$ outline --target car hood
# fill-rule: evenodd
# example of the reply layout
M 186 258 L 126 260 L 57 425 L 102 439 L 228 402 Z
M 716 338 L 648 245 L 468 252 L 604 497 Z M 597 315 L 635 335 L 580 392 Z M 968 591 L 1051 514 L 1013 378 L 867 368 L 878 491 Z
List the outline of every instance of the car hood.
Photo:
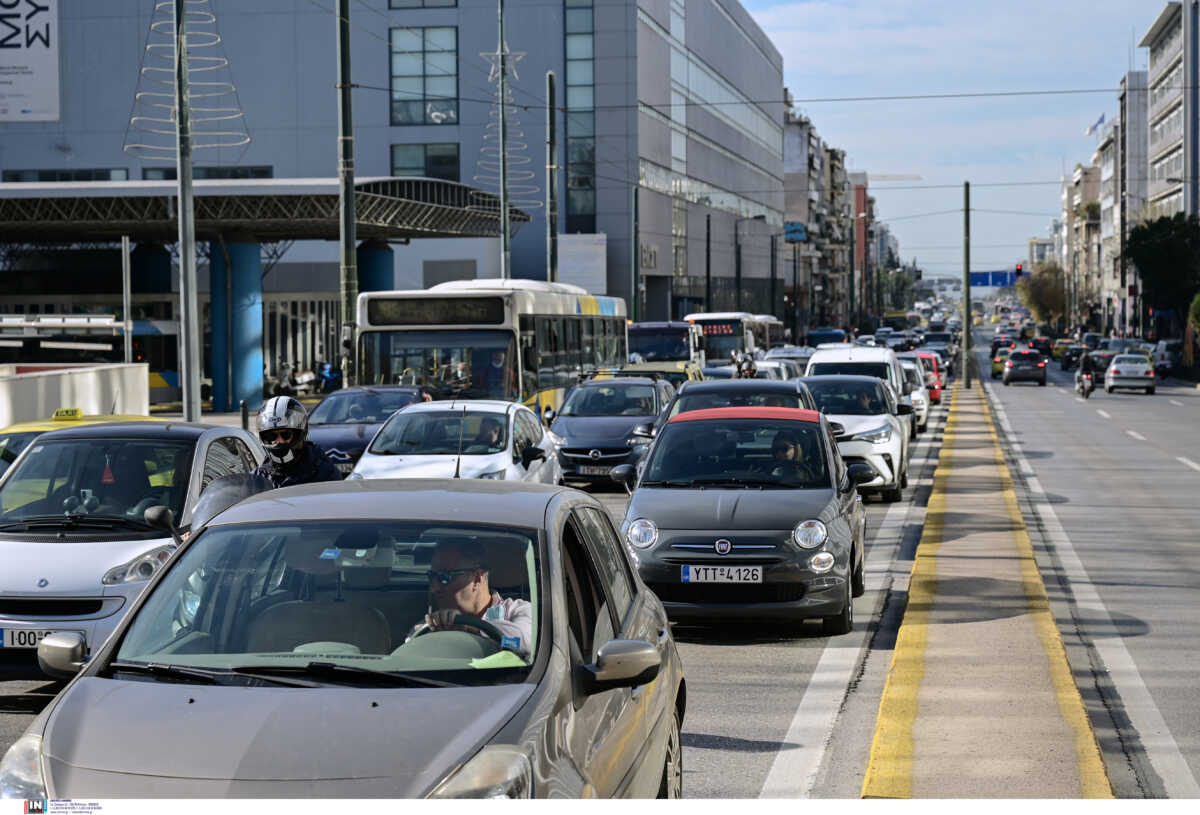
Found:
M 569 447 L 626 447 L 628 438 L 633 429 L 639 425 L 653 423 L 657 416 L 618 416 L 614 417 L 561 417 L 556 419 L 551 426 L 552 431 L 563 438 L 563 445 Z
M 338 459 L 345 456 L 354 457 L 360 455 L 383 423 L 371 423 L 369 424 L 332 424 L 310 425 L 308 435 L 310 440 L 319 445 L 327 453 Z
M 410 798 L 422 795 L 468 757 L 508 720 L 534 689 L 528 684 L 434 689 L 323 687 L 319 688 L 231 687 L 83 677 L 66 692 L 48 720 L 43 746 L 55 797 L 77 798 L 174 797 L 371 797 Z
M 626 517 L 630 520 L 647 517 L 662 529 L 725 531 L 735 529 L 755 530 L 790 529 L 800 521 L 811 518 L 822 518 L 833 513 L 832 505 L 834 494 L 832 489 L 796 490 L 721 489 L 639 488 L 633 494 Z
M 157 547 L 171 542 L 170 538 L 133 540 L 85 541 L 58 540 L 51 542 L 9 539 L 0 540 L 0 596 L 99 596 L 106 587 L 101 584 L 101 579 L 108 570 L 126 563 Z
M 875 429 L 889 423 L 889 414 L 862 415 L 828 414 L 827 420 L 841 424 L 845 430 L 845 437 L 853 436 L 858 433 Z
M 488 455 L 465 455 L 461 457 L 461 468 L 458 464 L 458 455 L 375 455 L 367 453 L 360 458 L 353 471 L 354 476 L 370 479 L 381 478 L 454 478 L 457 469 L 461 478 L 475 478 L 481 474 L 505 468 L 504 453 Z

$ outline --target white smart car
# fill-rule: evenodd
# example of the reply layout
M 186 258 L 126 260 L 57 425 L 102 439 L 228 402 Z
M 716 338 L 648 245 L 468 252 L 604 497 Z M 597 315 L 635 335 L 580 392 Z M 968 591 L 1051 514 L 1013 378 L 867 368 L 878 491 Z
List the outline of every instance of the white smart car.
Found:
M 562 483 L 562 470 L 558 460 L 559 439 L 544 428 L 530 409 L 517 403 L 489 400 L 416 402 L 392 415 L 373 438 L 348 477 L 352 479 L 405 478 L 477 478 L 555 484 Z

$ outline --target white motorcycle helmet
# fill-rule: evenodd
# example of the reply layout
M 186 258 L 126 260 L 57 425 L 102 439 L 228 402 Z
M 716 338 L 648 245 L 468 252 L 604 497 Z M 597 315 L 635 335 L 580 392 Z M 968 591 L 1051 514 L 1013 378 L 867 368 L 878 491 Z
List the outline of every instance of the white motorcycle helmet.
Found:
M 293 397 L 285 396 L 278 396 L 270 399 L 262 406 L 257 417 L 257 428 L 260 440 L 273 463 L 278 464 L 286 464 L 295 460 L 307 440 L 308 415 L 303 405 Z M 291 431 L 290 439 L 284 440 L 279 437 L 278 431 Z

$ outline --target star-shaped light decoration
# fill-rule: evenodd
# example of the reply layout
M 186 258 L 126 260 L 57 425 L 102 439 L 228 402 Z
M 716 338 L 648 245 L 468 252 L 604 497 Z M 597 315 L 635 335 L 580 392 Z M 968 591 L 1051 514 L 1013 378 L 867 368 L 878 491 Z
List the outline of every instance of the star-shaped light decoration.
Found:
M 489 72 L 488 81 L 493 82 L 498 81 L 500 68 L 501 56 L 506 56 L 506 66 L 512 79 L 519 79 L 515 65 L 526 56 L 527 52 L 516 52 L 510 51 L 505 41 L 503 51 L 489 52 L 480 52 L 481 57 L 491 62 L 491 67 Z

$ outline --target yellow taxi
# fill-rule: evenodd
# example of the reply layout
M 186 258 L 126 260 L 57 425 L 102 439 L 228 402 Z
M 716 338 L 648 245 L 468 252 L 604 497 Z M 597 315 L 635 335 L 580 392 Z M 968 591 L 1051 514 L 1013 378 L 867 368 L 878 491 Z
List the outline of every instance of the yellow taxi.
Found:
M 688 360 L 663 361 L 636 363 L 628 364 L 620 368 L 620 375 L 635 375 L 651 373 L 657 373 L 659 377 L 667 380 L 676 388 L 689 381 L 702 381 L 704 378 L 702 370 L 695 362 Z
M 150 421 L 163 421 L 149 416 L 116 414 L 95 414 L 85 415 L 79 408 L 61 408 L 56 410 L 50 419 L 17 423 L 0 430 L 0 474 L 2 474 L 24 449 L 38 436 L 45 432 L 79 426 L 111 422 Z
M 1055 359 L 1060 359 L 1063 355 L 1071 343 L 1068 339 L 1062 338 L 1054 340 L 1051 349 L 1051 356 Z
M 983 326 L 983 320 L 982 316 L 976 315 L 973 320 L 973 326 Z
M 994 314 L 989 318 L 990 324 L 997 324 L 1001 322 L 1002 316 L 998 314 Z
M 999 348 L 992 359 L 991 366 L 991 377 L 996 380 L 1002 375 L 1005 363 L 1008 357 L 1013 350 L 1013 346 Z

